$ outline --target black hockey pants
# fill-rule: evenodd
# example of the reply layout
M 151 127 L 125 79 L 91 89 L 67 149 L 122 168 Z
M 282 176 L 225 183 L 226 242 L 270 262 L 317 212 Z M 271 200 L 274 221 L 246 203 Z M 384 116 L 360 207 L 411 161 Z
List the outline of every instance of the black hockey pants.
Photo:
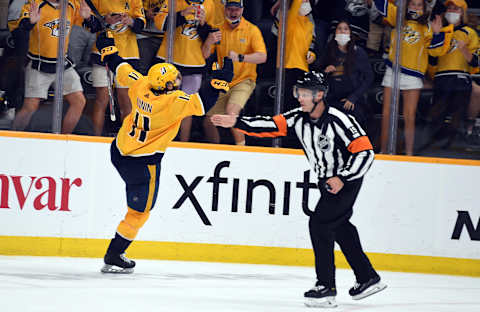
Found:
M 352 209 L 362 184 L 362 178 L 351 182 L 346 182 L 341 191 L 335 195 L 328 192 L 323 186 L 325 181 L 320 181 L 319 186 L 321 193 L 321 197 L 313 215 L 310 217 L 309 224 L 310 237 L 313 247 L 315 258 L 315 266 L 318 284 L 329 287 L 336 287 L 335 278 L 334 249 L 334 243 L 337 242 L 351 267 L 353 270 L 358 282 L 364 282 L 377 274 L 373 268 L 368 258 L 363 251 L 356 227 L 349 220 L 353 213 Z

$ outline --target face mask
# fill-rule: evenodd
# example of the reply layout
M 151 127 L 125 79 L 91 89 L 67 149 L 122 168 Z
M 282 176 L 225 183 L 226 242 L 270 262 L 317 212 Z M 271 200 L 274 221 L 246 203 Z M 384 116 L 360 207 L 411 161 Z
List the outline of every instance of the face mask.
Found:
M 455 24 L 459 22 L 460 20 L 461 15 L 459 13 L 453 12 L 446 12 L 445 15 L 446 20 L 451 24 Z
M 312 8 L 310 4 L 310 2 L 303 2 L 299 10 L 299 15 L 304 16 L 308 15 L 312 10 Z
M 350 35 L 348 34 L 336 34 L 335 37 L 335 39 L 340 46 L 343 46 L 347 44 L 350 40 Z
M 411 19 L 415 19 L 415 20 L 419 18 L 419 17 L 423 15 L 423 11 L 421 10 L 414 10 L 408 9 L 408 14 Z
M 230 25 L 235 25 L 239 23 L 241 18 L 240 17 L 234 20 L 231 19 L 227 17 L 225 17 L 225 18 Z

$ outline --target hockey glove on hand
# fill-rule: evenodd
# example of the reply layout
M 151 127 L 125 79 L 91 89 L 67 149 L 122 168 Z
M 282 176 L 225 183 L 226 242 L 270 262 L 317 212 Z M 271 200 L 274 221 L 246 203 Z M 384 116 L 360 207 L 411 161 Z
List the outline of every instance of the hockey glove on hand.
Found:
M 101 57 L 101 61 L 103 62 L 105 57 L 109 55 L 112 55 L 116 53 L 118 54 L 118 50 L 116 46 L 112 35 L 108 32 L 102 32 L 98 37 L 96 41 L 96 46 L 99 51 L 100 51 Z
M 223 69 L 217 69 L 215 68 L 212 72 L 211 86 L 216 89 L 218 89 L 227 92 L 229 89 L 228 83 L 232 81 L 233 77 L 233 63 L 231 59 L 225 56 L 224 60 L 224 64 Z M 214 63 L 214 67 L 219 65 L 217 64 L 219 63 Z

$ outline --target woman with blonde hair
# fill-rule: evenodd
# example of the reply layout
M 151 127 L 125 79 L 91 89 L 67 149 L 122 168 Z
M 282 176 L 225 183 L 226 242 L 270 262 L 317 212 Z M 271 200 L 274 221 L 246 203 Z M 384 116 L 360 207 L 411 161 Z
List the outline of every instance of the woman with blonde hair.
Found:
M 393 85 L 393 73 L 392 66 L 397 48 L 401 48 L 400 66 L 401 70 L 399 84 L 403 100 L 405 151 L 406 155 L 413 155 L 414 149 L 415 125 L 415 118 L 420 92 L 423 87 L 423 79 L 427 68 L 429 55 L 434 56 L 442 55 L 446 36 L 441 31 L 442 26 L 441 17 L 437 16 L 432 22 L 428 22 L 427 3 L 423 0 L 408 0 L 404 26 L 402 25 L 403 38 L 400 47 L 396 47 L 396 30 L 392 29 L 389 57 L 386 61 L 387 67 L 382 84 L 384 88 L 383 110 L 381 140 L 381 153 L 387 152 L 390 107 L 390 103 Z M 386 0 L 375 0 L 375 4 L 380 14 L 384 16 L 384 20 L 392 27 L 398 27 L 396 19 L 397 6 Z

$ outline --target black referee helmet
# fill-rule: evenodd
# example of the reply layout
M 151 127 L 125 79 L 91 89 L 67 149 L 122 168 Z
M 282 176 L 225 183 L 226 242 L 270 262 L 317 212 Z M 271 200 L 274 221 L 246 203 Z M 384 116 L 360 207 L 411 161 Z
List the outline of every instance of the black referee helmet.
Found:
M 323 97 L 325 97 L 327 92 L 329 88 L 326 76 L 323 72 L 312 71 L 304 73 L 303 77 L 298 79 L 294 86 L 294 94 L 297 99 L 298 95 L 297 91 L 299 88 L 312 90 L 315 94 L 316 91 L 323 91 L 324 93 Z

